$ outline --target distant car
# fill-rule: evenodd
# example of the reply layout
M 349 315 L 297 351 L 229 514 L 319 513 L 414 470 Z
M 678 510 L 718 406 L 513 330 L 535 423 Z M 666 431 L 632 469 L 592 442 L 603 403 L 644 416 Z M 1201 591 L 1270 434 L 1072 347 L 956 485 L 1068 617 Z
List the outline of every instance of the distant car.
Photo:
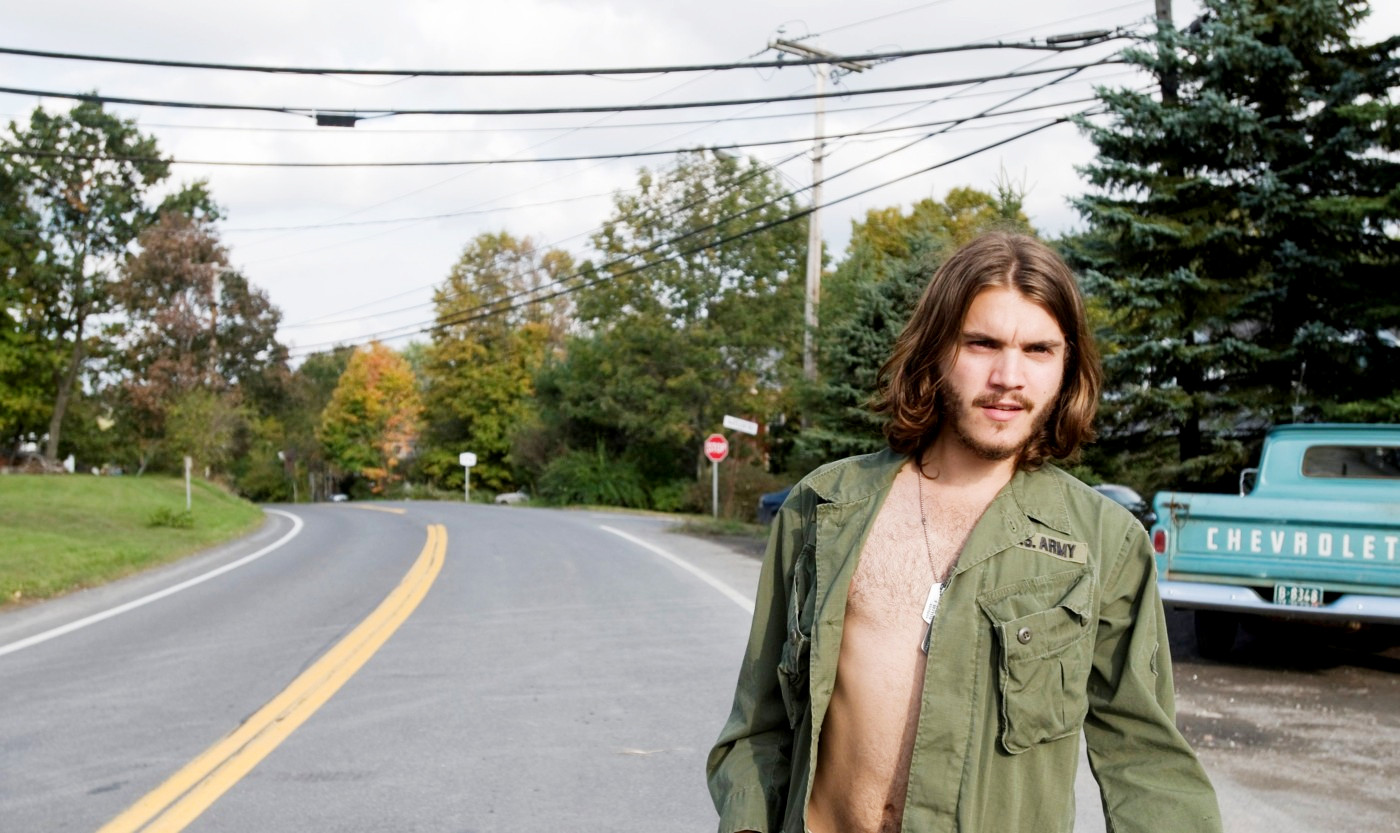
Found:
M 1150 528 L 1157 520 L 1157 516 L 1148 503 L 1139 494 L 1129 487 L 1117 484 L 1101 484 L 1091 487 L 1126 508 L 1135 516 L 1144 527 Z
M 792 488 L 792 486 L 782 490 L 761 495 L 757 506 L 757 523 L 762 524 L 768 524 L 772 522 L 783 503 L 787 498 Z
M 499 494 L 494 498 L 494 503 L 498 505 L 511 505 L 529 501 L 529 496 L 524 490 Z
M 349 500 L 348 496 L 342 493 L 338 493 L 332 495 L 330 499 L 333 502 L 345 502 Z

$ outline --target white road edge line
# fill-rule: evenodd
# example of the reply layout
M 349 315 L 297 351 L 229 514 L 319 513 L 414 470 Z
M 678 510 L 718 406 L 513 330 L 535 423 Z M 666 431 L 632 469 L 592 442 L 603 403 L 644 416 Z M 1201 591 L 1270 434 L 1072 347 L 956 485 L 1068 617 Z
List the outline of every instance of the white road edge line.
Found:
M 282 515 L 292 520 L 293 528 L 278 540 L 258 551 L 208 572 L 132 601 L 0 647 L 0 656 L 16 652 L 67 634 L 135 609 L 204 582 L 252 562 L 277 549 L 299 534 L 305 524 L 300 517 L 288 512 L 272 509 L 263 509 L 268 513 Z
M 664 558 L 696 576 L 717 590 L 752 615 L 754 608 L 751 600 L 706 572 L 675 555 L 630 534 L 605 525 L 600 525 L 600 529 L 616 535 L 648 550 Z

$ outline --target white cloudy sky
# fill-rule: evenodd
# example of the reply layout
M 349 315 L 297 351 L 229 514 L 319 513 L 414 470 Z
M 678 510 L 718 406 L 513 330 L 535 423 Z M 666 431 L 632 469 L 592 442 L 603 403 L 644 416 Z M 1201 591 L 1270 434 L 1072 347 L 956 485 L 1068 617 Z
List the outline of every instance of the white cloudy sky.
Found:
M 599 68 L 717 63 L 777 57 L 764 47 L 778 36 L 844 54 L 895 51 L 1145 25 L 1153 13 L 1153 0 L 1082 0 L 1076 3 L 1024 0 L 898 0 L 771 2 L 640 0 L 516 0 L 512 2 L 317 0 L 206 4 L 151 0 L 51 0 L 8 7 L 0 47 L 153 59 L 299 67 L 451 69 Z M 468 241 L 481 232 L 504 230 L 587 257 L 589 234 L 609 215 L 612 192 L 633 186 L 638 166 L 665 167 L 668 156 L 639 159 L 452 167 L 303 169 L 175 165 L 172 181 L 206 178 L 228 215 L 220 230 L 236 265 L 283 310 L 282 338 L 297 354 L 338 341 L 362 341 L 376 333 L 403 333 L 432 320 L 430 297 Z M 307 118 L 285 114 L 110 106 L 156 136 L 163 151 L 177 160 L 281 161 L 529 160 L 544 156 L 616 153 L 804 138 L 813 134 L 811 101 L 651 112 L 512 116 L 399 116 L 362 122 L 354 129 L 318 128 Z M 327 109 L 564 107 L 792 96 L 815 90 L 808 68 L 580 78 L 460 79 L 294 76 L 137 67 L 0 55 L 0 87 L 149 99 Z M 840 176 L 841 172 L 931 132 L 929 126 L 829 143 L 824 201 L 895 181 L 822 212 L 824 240 L 839 257 L 853 219 L 873 207 L 907 204 L 963 184 L 990 190 L 1001 172 L 1028 188 L 1027 212 L 1042 232 L 1060 233 L 1077 222 L 1066 200 L 1084 189 L 1075 169 L 1092 150 L 1072 126 L 1062 125 L 921 175 L 912 173 L 1016 134 L 1086 104 L 1064 104 L 1050 109 L 976 121 Z M 828 133 L 917 125 L 982 113 L 1084 99 L 1096 84 L 1141 86 L 1150 82 L 1119 66 L 1100 66 L 1010 102 L 1058 75 L 828 101 Z M 838 80 L 840 91 L 919 84 L 1098 61 L 1126 43 L 1122 41 L 1061 54 L 994 51 L 901 59 Z M 809 184 L 812 166 L 800 143 L 746 150 L 777 169 L 793 188 Z M 0 93 L 0 119 L 22 121 L 36 105 L 65 110 L 64 99 Z M 1372 41 L 1400 30 L 1400 2 L 1381 0 L 1362 34 Z M 1184 26 L 1197 11 L 1193 2 L 1176 0 L 1175 19 Z

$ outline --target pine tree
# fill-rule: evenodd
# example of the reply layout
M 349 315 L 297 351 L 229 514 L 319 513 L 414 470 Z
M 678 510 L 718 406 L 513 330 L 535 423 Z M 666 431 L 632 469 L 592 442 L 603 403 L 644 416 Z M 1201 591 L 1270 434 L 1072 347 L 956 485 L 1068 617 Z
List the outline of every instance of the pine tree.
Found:
M 1400 284 L 1392 280 L 1400 259 L 1394 224 L 1400 217 L 1400 165 L 1394 155 L 1400 110 L 1390 93 L 1400 74 L 1400 36 L 1375 45 L 1357 44 L 1350 33 L 1369 11 L 1360 0 L 1204 0 L 1205 14 L 1184 31 L 1162 27 L 1144 48 L 1129 51 L 1126 58 L 1163 80 L 1161 96 L 1121 89 L 1100 92 L 1109 118 L 1080 122 L 1100 153 L 1083 171 L 1097 191 L 1075 202 L 1090 229 L 1071 246 L 1088 288 L 1111 314 L 1104 340 L 1110 392 L 1103 413 L 1103 443 L 1122 449 L 1176 445 L 1174 459 L 1158 472 L 1159 485 L 1219 485 L 1246 459 L 1265 428 L 1278 422 L 1354 415 L 1394 419 L 1399 361 Z

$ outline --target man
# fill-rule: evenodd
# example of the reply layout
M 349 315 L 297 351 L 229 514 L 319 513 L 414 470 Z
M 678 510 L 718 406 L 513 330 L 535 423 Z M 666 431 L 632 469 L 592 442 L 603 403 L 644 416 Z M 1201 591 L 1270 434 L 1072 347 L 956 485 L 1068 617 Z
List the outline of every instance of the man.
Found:
M 960 831 L 967 833 L 1051 833 L 1074 829 L 1073 789 L 1082 730 L 1110 831 L 1219 831 L 1215 793 L 1176 725 L 1167 637 L 1148 539 L 1132 515 L 1045 461 L 1073 456 L 1090 437 L 1102 376 L 1075 279 L 1057 254 L 1033 238 L 993 232 L 958 250 L 934 275 L 881 373 L 875 409 L 888 416 L 886 451 L 823 466 L 799 483 L 775 518 L 732 712 L 708 761 L 709 784 L 721 817 L 719 833 L 860 833 Z

